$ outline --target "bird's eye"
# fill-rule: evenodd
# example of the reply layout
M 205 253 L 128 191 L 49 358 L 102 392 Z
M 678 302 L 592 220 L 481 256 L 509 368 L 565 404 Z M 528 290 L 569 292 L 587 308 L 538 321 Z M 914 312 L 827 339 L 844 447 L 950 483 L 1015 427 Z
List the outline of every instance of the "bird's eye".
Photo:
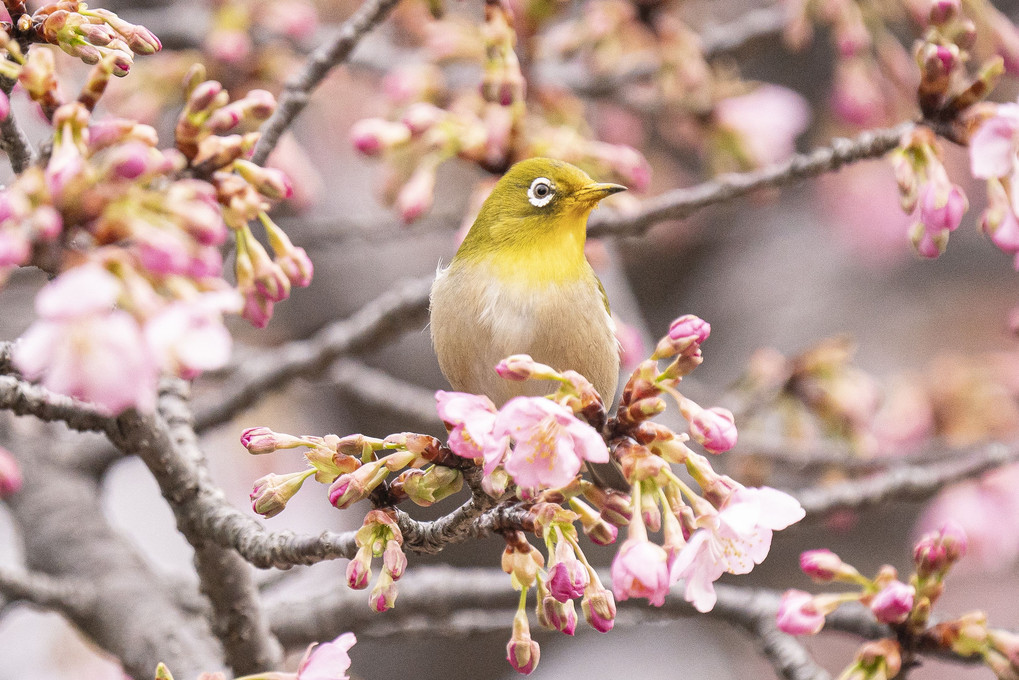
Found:
M 543 207 L 551 201 L 554 195 L 554 187 L 551 181 L 544 177 L 539 177 L 533 181 L 528 190 L 527 195 L 530 203 L 536 207 Z

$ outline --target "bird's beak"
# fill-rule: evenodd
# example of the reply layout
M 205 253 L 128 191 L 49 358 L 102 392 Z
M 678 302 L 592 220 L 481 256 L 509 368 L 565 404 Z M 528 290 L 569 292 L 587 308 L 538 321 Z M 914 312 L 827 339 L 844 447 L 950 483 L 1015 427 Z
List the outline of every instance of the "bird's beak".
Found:
M 627 187 L 618 184 L 608 183 L 591 183 L 578 190 L 575 195 L 578 200 L 587 203 L 594 204 L 603 199 L 613 194 L 627 190 Z

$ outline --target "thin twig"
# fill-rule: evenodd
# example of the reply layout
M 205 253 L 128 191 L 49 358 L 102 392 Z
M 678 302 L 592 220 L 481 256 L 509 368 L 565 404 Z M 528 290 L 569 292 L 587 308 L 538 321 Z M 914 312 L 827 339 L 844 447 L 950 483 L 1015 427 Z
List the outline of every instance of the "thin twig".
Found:
M 16 174 L 20 174 L 34 162 L 35 154 L 30 141 L 24 131 L 18 123 L 12 109 L 0 123 L 0 149 L 7 154 L 13 170 Z M 15 84 L 14 80 L 7 78 L 0 78 L 0 88 L 8 98 Z
M 106 432 L 113 425 L 113 419 L 91 404 L 78 401 L 70 397 L 54 393 L 40 386 L 29 383 L 7 375 L 0 375 L 0 409 L 8 410 L 18 415 L 31 415 L 47 422 L 65 422 L 72 430 L 98 432 Z
M 425 322 L 429 292 L 432 280 L 431 276 L 412 280 L 374 300 L 346 319 L 332 323 L 307 340 L 291 342 L 246 362 L 214 405 L 196 409 L 195 427 L 199 432 L 226 421 L 267 393 L 281 389 L 296 377 L 320 375 L 339 357 L 376 347 L 381 341 L 420 326 Z
M 836 138 L 827 147 L 819 147 L 806 154 L 798 154 L 785 161 L 746 173 L 727 173 L 693 187 L 676 189 L 644 201 L 638 210 L 630 214 L 614 213 L 596 213 L 589 221 L 588 234 L 593 237 L 640 235 L 659 222 L 682 219 L 707 206 L 726 202 L 764 188 L 780 187 L 807 178 L 838 170 L 845 165 L 861 160 L 881 156 L 898 146 L 901 136 L 915 124 L 907 122 L 891 128 L 866 131 L 852 139 Z
M 910 465 L 894 468 L 865 479 L 855 480 L 829 486 L 806 489 L 794 493 L 809 516 L 817 516 L 840 509 L 872 506 L 887 500 L 908 501 L 926 500 L 949 484 L 979 475 L 996 468 L 1019 461 L 1019 445 L 990 444 L 967 455 L 925 465 Z
M 254 150 L 252 161 L 260 165 L 264 163 L 282 135 L 307 104 L 311 93 L 324 79 L 332 69 L 345 61 L 364 35 L 385 18 L 399 0 L 366 0 L 358 9 L 339 29 L 333 39 L 312 53 L 295 76 L 286 82 L 275 112 L 261 127 L 261 136 Z

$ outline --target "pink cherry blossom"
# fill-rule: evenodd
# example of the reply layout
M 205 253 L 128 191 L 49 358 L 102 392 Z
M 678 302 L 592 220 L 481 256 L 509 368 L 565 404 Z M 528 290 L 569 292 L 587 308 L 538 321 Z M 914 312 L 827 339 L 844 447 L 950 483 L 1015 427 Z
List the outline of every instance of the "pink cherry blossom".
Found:
M 896 580 L 891 582 L 875 595 L 870 604 L 870 608 L 879 621 L 890 624 L 903 622 L 911 611 L 914 603 L 915 593 L 915 587 Z
M 611 566 L 612 583 L 615 596 L 619 601 L 624 601 L 632 597 L 648 598 L 650 604 L 657 606 L 663 605 L 670 586 L 670 579 L 667 553 L 662 547 L 646 539 L 647 538 L 629 538 L 620 548 Z
M 191 379 L 205 371 L 217 369 L 225 365 L 229 359 L 232 346 L 232 336 L 223 324 L 223 312 L 239 313 L 243 301 L 235 291 L 222 291 L 202 295 L 190 301 L 178 301 L 167 306 L 148 321 L 144 329 L 146 340 L 164 370 L 172 371 L 181 377 Z
M 709 611 L 717 600 L 712 583 L 724 573 L 743 574 L 748 573 L 765 559 L 770 549 L 773 531 L 783 529 L 803 518 L 806 514 L 796 499 L 783 492 L 768 487 L 754 488 L 740 487 L 727 498 L 718 513 L 705 514 L 697 518 L 698 528 L 671 565 L 671 581 L 685 581 L 685 597 L 700 611 Z
M 496 421 L 496 409 L 489 397 L 467 393 L 438 391 L 435 395 L 438 414 L 449 430 L 449 446 L 454 453 L 465 458 L 483 458 L 485 445 L 489 440 Z
M 806 128 L 810 120 L 810 107 L 804 98 L 792 90 L 777 85 L 765 84 L 746 94 L 721 100 L 715 105 L 715 116 L 720 126 L 736 133 L 750 160 L 756 165 L 764 165 L 784 160 L 795 152 L 795 140 Z
M 1009 176 L 1015 172 L 1019 147 L 1019 104 L 1003 104 L 997 106 L 996 114 L 983 122 L 970 139 L 969 149 L 972 174 L 979 179 L 999 178 Z
M 309 649 L 297 672 L 297 680 L 348 680 L 347 672 L 351 663 L 348 651 L 357 642 L 354 633 L 348 632 L 339 636 L 331 642 L 323 643 Z
M 566 408 L 544 397 L 517 397 L 506 403 L 499 412 L 484 454 L 486 473 L 500 464 L 526 494 L 542 489 L 560 488 L 570 483 L 578 473 L 583 461 L 608 462 L 608 450 L 600 434 L 589 425 L 579 420 Z M 511 439 L 515 445 L 510 449 L 505 445 Z
M 818 633 L 824 625 L 825 621 L 824 615 L 818 612 L 813 604 L 813 596 L 808 592 L 792 589 L 786 591 L 783 595 L 777 612 L 776 621 L 779 630 L 792 635 L 812 635 Z
M 42 384 L 52 391 L 89 401 L 113 413 L 118 413 L 130 407 L 145 411 L 154 407 L 158 369 L 136 320 L 127 312 L 111 309 L 120 289 L 120 282 L 98 265 L 83 265 L 63 273 L 42 289 L 36 299 L 36 310 L 40 317 L 24 334 L 14 350 L 14 362 L 29 379 L 42 379 Z
M 688 340 L 699 345 L 704 343 L 710 335 L 711 329 L 710 324 L 699 317 L 691 314 L 687 314 L 677 318 L 671 322 L 669 330 L 669 337 L 674 340 Z

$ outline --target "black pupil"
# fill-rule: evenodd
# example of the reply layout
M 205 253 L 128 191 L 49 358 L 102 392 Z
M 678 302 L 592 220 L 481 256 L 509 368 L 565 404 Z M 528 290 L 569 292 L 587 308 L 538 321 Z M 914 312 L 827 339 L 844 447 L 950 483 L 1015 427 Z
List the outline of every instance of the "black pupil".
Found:
M 546 184 L 540 183 L 535 188 L 535 195 L 540 198 L 546 197 L 549 193 L 549 188 Z

